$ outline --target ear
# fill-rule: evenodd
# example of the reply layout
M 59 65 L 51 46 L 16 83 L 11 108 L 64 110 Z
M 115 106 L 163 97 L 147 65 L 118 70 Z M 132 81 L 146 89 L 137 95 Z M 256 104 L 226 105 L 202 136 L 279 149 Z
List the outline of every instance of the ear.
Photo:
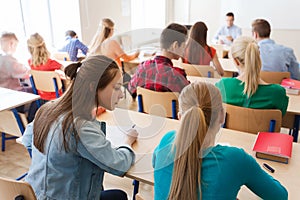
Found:
M 256 39 L 258 38 L 258 33 L 254 31 L 252 33 L 253 38 Z
M 173 52 L 176 51 L 177 47 L 178 49 L 179 47 L 178 41 L 176 41 L 172 43 L 171 48 L 171 49 Z
M 221 125 L 225 123 L 226 112 L 225 112 L 224 108 L 220 111 L 219 116 L 219 122 Z
M 181 113 L 179 111 L 177 114 L 178 119 L 180 120 L 181 118 Z

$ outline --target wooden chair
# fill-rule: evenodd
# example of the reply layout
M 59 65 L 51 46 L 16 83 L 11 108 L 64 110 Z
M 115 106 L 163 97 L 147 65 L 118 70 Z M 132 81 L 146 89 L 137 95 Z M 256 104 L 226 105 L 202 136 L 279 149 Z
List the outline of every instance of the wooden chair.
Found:
M 226 110 L 226 117 L 225 128 L 241 131 L 257 134 L 259 132 L 280 132 L 282 121 L 282 114 L 280 110 L 274 109 L 254 109 L 242 107 L 227 104 L 223 104 Z
M 268 83 L 275 84 L 281 84 L 281 81 L 286 78 L 290 78 L 290 72 L 277 72 L 265 71 L 261 71 L 260 73 L 261 79 Z
M 1 199 L 10 200 L 36 200 L 36 197 L 34 192 L 30 184 L 26 182 L 3 178 L 0 177 L 0 193 Z
M 188 77 L 189 76 L 193 76 L 208 77 L 213 78 L 215 73 L 215 69 L 212 67 L 208 65 L 197 65 L 184 63 L 180 60 L 177 60 L 173 59 L 172 62 L 174 66 L 180 68 L 184 69 Z
M 59 91 L 64 91 L 63 84 L 59 75 L 59 74 L 54 71 L 46 71 L 32 70 L 30 71 L 31 75 L 30 80 L 32 85 L 33 91 L 36 94 L 38 94 L 37 90 L 43 91 L 46 92 L 55 92 L 56 94 L 56 98 L 58 98 L 60 96 Z
M 163 117 L 167 117 L 175 119 L 177 119 L 178 103 L 178 98 L 179 94 L 178 93 L 168 92 L 159 92 L 139 87 L 137 87 L 138 105 L 139 112 L 143 112 Z
M 70 61 L 70 57 L 68 53 L 69 52 L 56 52 L 52 53 L 53 58 L 59 61 Z
M 5 151 L 5 144 L 6 140 L 16 139 L 17 138 L 22 137 L 23 134 L 25 130 L 25 128 L 28 123 L 25 114 L 20 113 L 19 114 L 16 109 L 2 111 L 0 111 L 0 122 L 1 120 L 0 127 L 0 132 L 2 132 L 2 151 Z M 26 173 L 15 179 L 20 180 L 24 178 L 27 174 L 28 173 Z M 31 158 L 31 150 L 27 150 L 30 156 Z M 8 137 L 5 135 L 8 134 L 12 136 Z

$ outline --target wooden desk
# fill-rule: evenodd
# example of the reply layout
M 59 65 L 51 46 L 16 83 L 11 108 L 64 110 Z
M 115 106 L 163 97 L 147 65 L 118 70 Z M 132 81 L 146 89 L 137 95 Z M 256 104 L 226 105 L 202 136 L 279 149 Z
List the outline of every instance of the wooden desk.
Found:
M 7 110 L 18 107 L 19 106 L 24 105 L 33 101 L 40 99 L 40 96 L 34 94 L 23 92 L 12 90 L 0 87 L 0 97 L 1 95 L 0 104 L 0 111 Z
M 179 121 L 177 120 L 167 119 L 127 110 L 117 109 L 113 112 L 108 111 L 98 119 L 106 121 L 110 125 L 128 125 L 137 124 L 140 134 L 139 138 L 133 147 L 138 154 L 138 158 L 135 163 L 126 174 L 127 177 L 152 185 L 154 184 L 152 162 L 152 154 L 155 148 L 159 143 L 165 133 L 171 130 L 177 130 L 179 127 Z M 289 193 L 289 199 L 296 199 L 300 196 L 300 192 L 298 188 L 300 184 L 300 170 L 299 172 L 300 164 L 300 144 L 296 143 L 293 143 L 293 148 L 292 157 L 289 162 L 289 164 L 284 164 L 260 159 L 256 159 L 259 164 L 267 163 L 275 169 L 275 173 L 271 175 L 282 183 L 287 189 Z M 254 157 L 254 152 L 251 151 L 256 137 L 256 135 L 246 133 L 227 129 L 221 129 L 220 136 L 216 142 L 242 148 Z M 240 190 L 238 197 L 241 199 L 260 199 L 245 187 Z M 109 134 L 113 133 L 106 133 L 110 138 Z

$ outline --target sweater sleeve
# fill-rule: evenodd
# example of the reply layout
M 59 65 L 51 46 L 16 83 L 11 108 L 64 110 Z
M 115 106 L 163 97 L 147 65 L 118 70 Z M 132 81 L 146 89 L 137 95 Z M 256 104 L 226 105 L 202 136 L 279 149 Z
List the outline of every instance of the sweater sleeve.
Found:
M 243 151 L 242 159 L 243 161 L 243 167 L 240 169 L 243 169 L 244 173 L 244 184 L 253 192 L 260 197 L 267 200 L 269 199 L 276 200 L 281 200 L 288 199 L 288 193 L 284 186 L 281 185 L 280 182 L 275 179 L 263 170 L 259 165 L 254 158 Z

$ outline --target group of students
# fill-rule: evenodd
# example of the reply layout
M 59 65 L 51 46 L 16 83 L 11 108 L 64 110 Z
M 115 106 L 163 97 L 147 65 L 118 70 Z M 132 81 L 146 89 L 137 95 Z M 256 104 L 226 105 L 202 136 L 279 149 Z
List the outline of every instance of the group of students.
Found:
M 287 191 L 283 186 L 264 171 L 260 167 L 252 157 L 239 148 L 215 145 L 215 137 L 224 122 L 225 113 L 221 101 L 243 107 L 280 109 L 284 115 L 289 101 L 282 86 L 265 83 L 260 78 L 261 62 L 259 49 L 255 40 L 248 37 L 240 37 L 234 40 L 231 49 L 233 59 L 240 71 L 239 77 L 222 79 L 216 86 L 203 82 L 191 83 L 187 80 L 184 70 L 173 66 L 172 59 L 184 58 L 185 62 L 189 62 L 197 56 L 201 56 L 198 61 L 202 62 L 203 51 L 192 56 L 194 48 L 185 48 L 187 33 L 186 27 L 176 23 L 172 23 L 163 30 L 160 37 L 161 55 L 140 64 L 128 85 L 129 92 L 135 93 L 138 86 L 158 91 L 180 92 L 179 101 L 179 109 L 180 127 L 178 131 L 171 131 L 164 136 L 153 154 L 154 180 L 154 199 L 235 199 L 241 186 L 245 185 L 256 194 L 265 199 L 287 199 Z M 134 162 L 135 154 L 131 147 L 138 137 L 138 133 L 133 129 L 129 130 L 123 145 L 113 148 L 101 128 L 101 123 L 96 120 L 98 105 L 112 111 L 123 96 L 122 89 L 122 74 L 118 60 L 125 52 L 109 53 L 115 51 L 115 41 L 110 38 L 113 33 L 113 25 L 104 19 L 94 46 L 96 48 L 89 48 L 90 55 L 81 62 L 72 64 L 64 69 L 65 75 L 71 78 L 69 89 L 57 100 L 46 103 L 37 111 L 34 121 L 26 128 L 23 141 L 25 146 L 32 149 L 32 162 L 25 180 L 31 184 L 38 199 L 127 199 L 127 194 L 119 190 L 106 190 L 102 187 L 104 172 L 120 176 L 124 175 Z M 195 23 L 191 30 L 188 46 L 193 46 L 197 38 L 192 38 L 192 31 L 203 31 L 205 43 L 198 43 L 203 47 L 205 55 L 214 60 L 213 51 L 206 43 L 206 32 L 205 23 Z M 31 46 L 42 46 L 45 42 L 38 42 Z M 29 62 L 34 63 L 33 59 Z

